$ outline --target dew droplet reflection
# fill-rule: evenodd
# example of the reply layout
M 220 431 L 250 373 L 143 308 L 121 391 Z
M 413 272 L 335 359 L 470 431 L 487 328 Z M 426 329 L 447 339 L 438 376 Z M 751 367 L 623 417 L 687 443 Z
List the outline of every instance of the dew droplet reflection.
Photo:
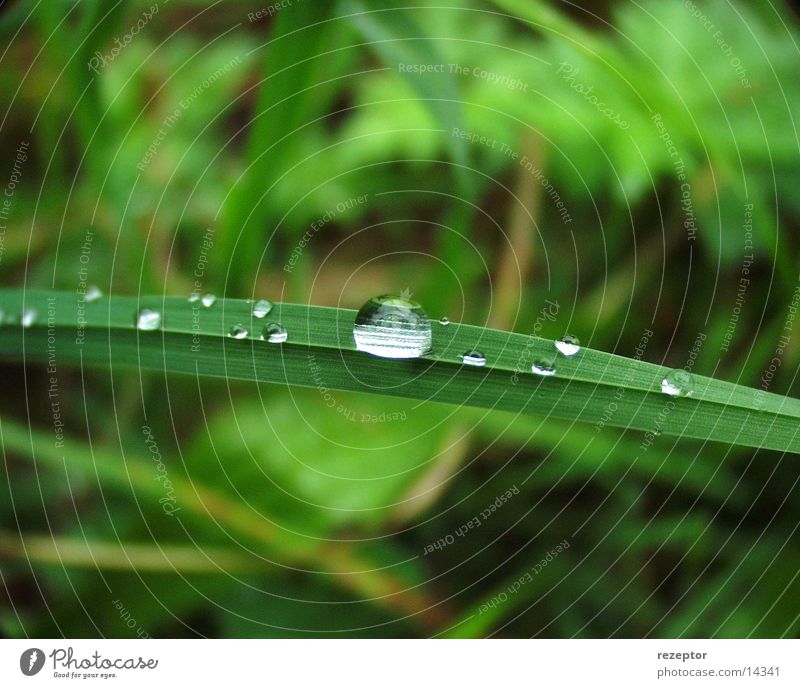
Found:
M 566 334 L 561 338 L 555 341 L 555 346 L 558 351 L 565 356 L 570 357 L 576 355 L 580 350 L 580 342 L 576 336 L 570 334 Z
M 162 318 L 160 312 L 147 308 L 141 308 L 136 315 L 136 326 L 138 330 L 145 331 L 150 331 L 157 330 L 161 325 Z
M 479 351 L 472 350 L 464 353 L 461 357 L 463 364 L 482 368 L 486 363 L 486 357 Z
M 38 317 L 38 312 L 34 309 L 25 309 L 22 314 L 21 319 L 21 324 L 23 328 L 30 328 L 35 324 Z
M 353 334 L 357 349 L 383 358 L 408 359 L 421 357 L 431 350 L 432 334 L 430 321 L 420 305 L 402 296 L 384 295 L 370 299 L 359 311 L 354 321 Z
M 546 377 L 555 375 L 556 370 L 552 362 L 544 359 L 538 359 L 532 364 L 531 369 L 532 372 L 537 375 Z
M 668 396 L 677 397 L 682 397 L 689 396 L 693 393 L 694 387 L 694 381 L 692 375 L 688 371 L 681 369 L 676 369 L 668 372 L 661 382 L 661 391 Z
M 278 344 L 286 342 L 288 338 L 288 332 L 283 326 L 278 323 L 270 323 L 263 329 L 262 338 L 269 343 Z
M 255 302 L 252 309 L 252 315 L 257 318 L 261 319 L 267 316 L 273 309 L 273 303 L 266 299 L 262 299 Z

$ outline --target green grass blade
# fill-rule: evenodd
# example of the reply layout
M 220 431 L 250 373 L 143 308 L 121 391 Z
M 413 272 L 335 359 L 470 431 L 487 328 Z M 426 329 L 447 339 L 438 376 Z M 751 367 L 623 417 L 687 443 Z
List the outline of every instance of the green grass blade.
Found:
M 302 136 L 305 127 L 321 114 L 334 94 L 323 73 L 340 59 L 335 55 L 326 54 L 337 32 L 336 23 L 329 20 L 333 11 L 332 4 L 304 3 L 292 8 L 292 12 L 278 12 L 270 38 L 264 50 L 264 77 L 259 87 L 258 97 L 248 135 L 246 154 L 247 168 L 226 203 L 223 214 L 223 225 L 229 229 L 220 235 L 220 249 L 226 258 L 219 263 L 227 266 L 235 262 L 240 268 L 236 274 L 251 275 L 262 259 L 264 232 L 263 228 L 278 221 L 265 199 L 294 162 L 293 141 Z M 225 282 L 232 281 L 236 287 L 237 277 L 235 273 L 225 277 Z
M 405 66 L 436 65 L 446 66 L 447 60 L 440 54 L 436 41 L 426 35 L 425 30 L 413 21 L 407 8 L 393 9 L 382 8 L 374 9 L 359 0 L 342 0 L 341 7 L 384 63 L 390 68 L 399 70 L 441 126 L 444 132 L 443 136 L 455 166 L 453 171 L 457 188 L 462 197 L 473 198 L 475 191 L 474 177 L 471 169 L 469 144 L 465 140 L 450 133 L 453 128 L 464 129 L 464 120 L 459 89 L 454 75 L 447 70 L 436 72 L 405 71 Z
M 220 299 L 209 309 L 180 297 L 106 297 L 84 304 L 75 293 L 40 291 L 0 290 L 0 306 L 6 314 L 6 322 L 0 329 L 0 356 L 29 362 L 54 360 L 108 366 L 134 366 L 167 372 L 376 393 L 447 403 L 535 414 L 593 423 L 599 432 L 606 425 L 739 445 L 800 452 L 800 400 L 697 375 L 692 397 L 670 398 L 659 391 L 666 367 L 585 348 L 573 358 L 558 356 L 556 376 L 542 377 L 530 373 L 532 360 L 556 357 L 552 340 L 461 324 L 442 325 L 433 321 L 433 353 L 414 360 L 384 360 L 356 350 L 352 332 L 355 310 L 278 303 L 265 321 L 253 318 L 249 301 Z M 142 306 L 163 313 L 161 330 L 141 333 L 134 327 L 135 313 Z M 280 321 L 290 334 L 286 344 L 270 344 L 258 338 L 266 321 Z M 487 356 L 485 369 L 462 365 L 461 353 L 477 348 Z M 38 313 L 33 326 L 21 328 L 19 314 L 30 308 Z M 251 332 L 245 340 L 228 337 L 231 326 L 241 323 Z M 646 451 L 653 436 L 645 435 L 640 448 Z
M 196 546 L 183 544 L 156 545 L 145 543 L 118 542 L 89 540 L 79 537 L 22 534 L 0 531 L 0 556 L 60 567 L 71 566 L 92 569 L 169 573 L 179 572 L 185 574 L 208 573 L 215 574 L 223 570 L 242 572 L 252 572 L 265 568 L 264 562 L 219 547 L 204 547 L 200 551 Z

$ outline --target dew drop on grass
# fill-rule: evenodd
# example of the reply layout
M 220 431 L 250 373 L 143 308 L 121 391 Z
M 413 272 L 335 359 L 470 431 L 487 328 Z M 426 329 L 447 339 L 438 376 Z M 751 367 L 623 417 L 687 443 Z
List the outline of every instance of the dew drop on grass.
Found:
M 136 319 L 136 326 L 138 330 L 145 331 L 151 331 L 159 329 L 161 325 L 161 314 L 157 311 L 147 308 L 142 308 L 137 312 Z
M 273 303 L 266 299 L 262 299 L 257 301 L 253 304 L 252 311 L 253 316 L 260 319 L 265 317 L 273 310 Z
M 439 322 L 442 326 L 446 326 L 450 324 L 450 320 L 446 317 L 442 317 L 439 321 Z
M 577 354 L 581 349 L 579 339 L 575 336 L 570 334 L 566 334 L 555 342 L 555 346 L 558 351 L 565 356 L 571 357 Z
M 211 293 L 205 293 L 201 298 L 201 302 L 204 307 L 209 308 L 215 303 L 217 299 L 215 295 Z
M 90 303 L 96 301 L 102 297 L 102 291 L 98 287 L 94 285 L 90 285 L 83 296 L 83 301 L 86 303 Z
M 535 374 L 541 376 L 555 376 L 556 370 L 552 362 L 544 359 L 538 359 L 531 365 L 531 371 Z
M 37 319 L 38 315 L 37 311 L 34 309 L 27 309 L 23 311 L 21 319 L 21 324 L 23 328 L 28 328 L 34 325 Z
M 286 342 L 288 338 L 288 332 L 283 326 L 278 323 L 270 323 L 263 329 L 262 338 L 263 339 L 270 343 L 278 344 Z
M 661 391 L 665 394 L 672 397 L 680 397 L 689 396 L 693 393 L 694 387 L 694 381 L 692 375 L 688 371 L 681 369 L 676 369 L 668 372 L 661 382 Z
M 248 334 L 248 330 L 241 324 L 235 324 L 229 331 L 229 336 L 235 339 L 242 339 L 246 338 Z
M 188 300 L 188 302 L 193 304 L 199 302 L 201 298 L 199 293 L 193 292 L 189 295 Z
M 471 350 L 461 355 L 462 362 L 466 365 L 481 367 L 485 366 L 486 362 L 485 356 L 480 351 Z
M 404 297 L 395 295 L 383 295 L 371 299 L 363 305 L 356 315 L 353 331 L 354 338 L 357 349 L 379 357 L 395 359 L 409 359 L 421 357 L 431 350 L 432 336 L 431 324 L 426 314 L 419 304 Z

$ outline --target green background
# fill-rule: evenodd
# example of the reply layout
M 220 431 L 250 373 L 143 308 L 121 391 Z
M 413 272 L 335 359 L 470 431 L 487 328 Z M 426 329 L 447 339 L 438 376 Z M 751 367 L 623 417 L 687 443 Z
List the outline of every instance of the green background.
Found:
M 591 347 L 682 368 L 702 335 L 694 371 L 796 397 L 800 345 L 787 320 L 797 302 L 800 159 L 797 11 L 781 2 L 590 2 L 577 6 L 533 0 L 386 3 L 344 2 L 123 2 L 16 2 L 0 7 L 1 191 L 10 202 L 0 214 L 0 274 L 3 286 L 81 290 L 89 283 L 113 294 L 182 295 L 192 291 L 355 308 L 376 294 L 408 290 L 431 316 L 552 337 L 572 331 Z M 57 367 L 64 447 L 53 423 L 51 375 L 44 364 L 0 365 L 3 478 L 0 488 L 0 631 L 4 636 L 217 637 L 486 637 L 795 637 L 800 629 L 797 462 L 793 455 L 662 437 L 642 452 L 642 433 L 385 397 L 141 373 L 123 366 L 104 371 Z

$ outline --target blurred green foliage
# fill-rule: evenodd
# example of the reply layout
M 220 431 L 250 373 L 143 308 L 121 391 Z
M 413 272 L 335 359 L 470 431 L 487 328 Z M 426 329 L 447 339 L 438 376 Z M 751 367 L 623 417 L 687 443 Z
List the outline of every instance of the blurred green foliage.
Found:
M 797 285 L 800 161 L 797 15 L 778 2 L 594 2 L 581 11 L 541 0 L 468 0 L 451 9 L 437 3 L 297 2 L 253 20 L 270 3 L 169 1 L 126 43 L 125 37 L 155 2 L 47 1 L 32 8 L 20 0 L 0 8 L 3 167 L 0 186 L 6 185 L 21 141 L 30 142 L 0 253 L 3 284 L 75 289 L 83 275 L 109 293 L 178 294 L 196 288 L 236 297 L 259 296 L 355 307 L 374 294 L 409 288 L 432 314 L 530 332 L 546 299 L 559 302 L 558 316 L 540 323 L 544 337 L 572 331 L 592 346 L 632 357 L 645 329 L 653 330 L 644 358 L 682 367 L 699 331 L 707 336 L 694 369 L 758 387 L 778 344 Z M 336 392 L 333 408 L 320 392 L 111 371 L 58 370 L 69 449 L 54 448 L 45 367 L 4 364 L 1 405 L 6 486 L 0 492 L 0 633 L 9 636 L 386 636 L 485 636 L 796 636 L 800 627 L 797 462 L 776 453 L 661 439 L 644 454 L 637 433 Z M 101 557 L 70 565 L 25 554 L 25 537 L 150 546 L 173 563 L 168 571 L 151 570 L 130 551 L 127 569 Z M 181 509 L 179 518 L 167 516 L 142 426 L 151 428 Z M 796 395 L 800 347 L 793 333 L 768 391 Z M 241 564 L 184 571 L 178 547 L 225 550 Z M 565 540 L 571 545 L 491 613 L 479 610 Z M 476 528 L 431 553 L 424 550 L 478 516 L 512 485 L 521 491 Z M 728 344 L 742 268 L 752 251 L 749 284 Z M 752 205 L 752 246 L 746 244 L 745 205 Z M 285 267 L 304 236 L 309 237 L 292 271 Z M 137 623 L 130 627 L 112 600 L 120 600 Z M 400 66 L 442 65 L 424 74 Z M 686 231 L 688 196 L 696 234 Z M 336 206 L 365 194 L 368 202 Z M 505 298 L 512 314 L 496 312 Z

